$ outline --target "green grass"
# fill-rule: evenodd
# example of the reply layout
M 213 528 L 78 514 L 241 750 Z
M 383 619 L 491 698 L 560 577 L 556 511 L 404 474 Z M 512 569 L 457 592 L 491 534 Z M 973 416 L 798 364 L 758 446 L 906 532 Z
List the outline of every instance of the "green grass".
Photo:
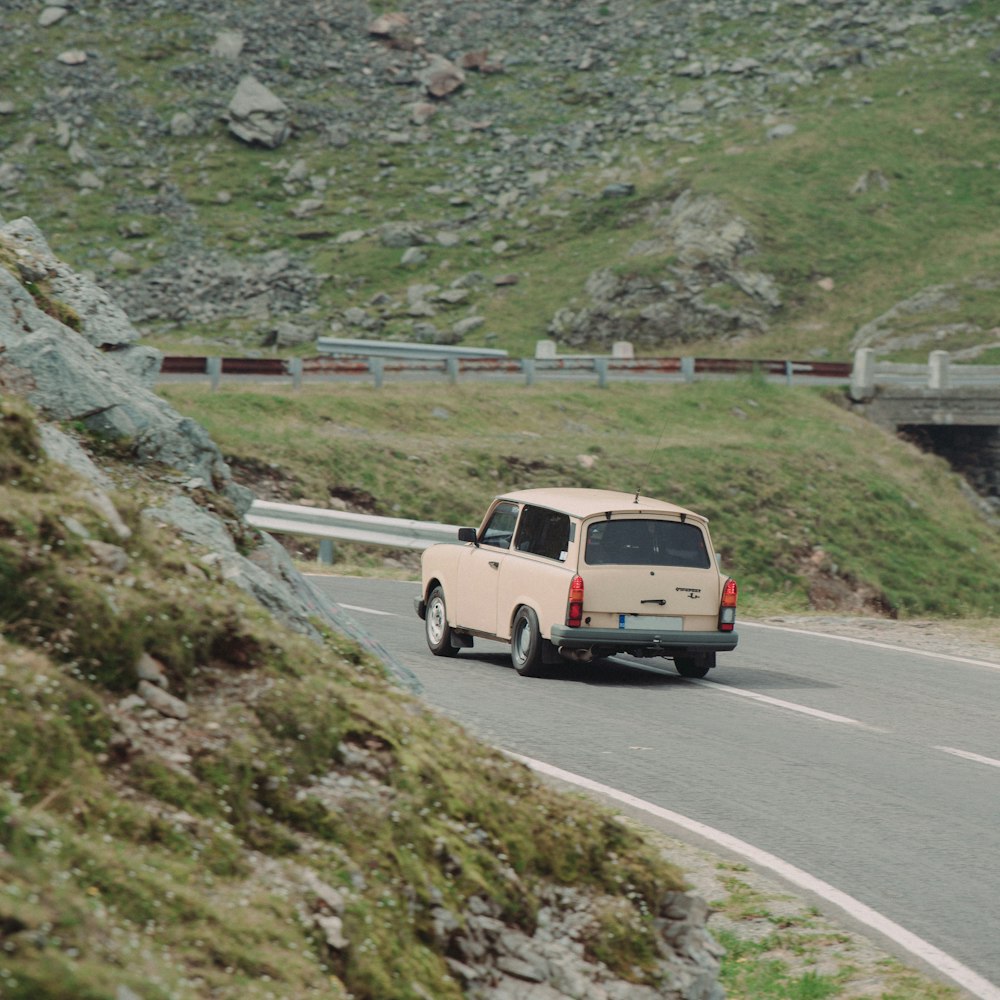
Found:
M 739 580 L 743 605 L 806 611 L 833 585 L 842 593 L 863 595 L 855 610 L 888 612 L 896 616 L 993 616 L 1000 610 L 1000 589 L 981 569 L 1000 556 L 995 531 L 963 497 L 958 478 L 940 458 L 921 453 L 846 410 L 834 394 L 743 380 L 678 386 L 647 385 L 502 387 L 473 382 L 427 388 L 405 383 L 371 386 L 309 386 L 297 393 L 276 394 L 265 387 L 227 388 L 215 393 L 200 385 L 162 385 L 160 392 L 181 411 L 203 423 L 228 456 L 249 461 L 264 453 L 285 479 L 293 499 L 329 506 L 331 495 L 364 498 L 371 513 L 459 524 L 477 524 L 490 497 L 513 488 L 560 485 L 640 489 L 707 513 L 724 567 Z
M 584 946 L 620 975 L 639 981 L 655 976 L 656 930 L 649 918 L 663 892 L 684 885 L 679 871 L 614 816 L 585 800 L 556 794 L 515 764 L 399 690 L 353 641 L 319 632 L 316 642 L 285 629 L 250 598 L 225 584 L 212 562 L 139 514 L 158 499 L 151 480 L 112 498 L 133 534 L 117 541 L 78 481 L 42 457 L 31 411 L 5 399 L 0 418 L 0 595 L 0 760 L 0 924 L 4 953 L 0 992 L 17 998 L 110 997 L 123 986 L 161 1000 L 178 995 L 251 998 L 329 996 L 370 1000 L 460 996 L 432 930 L 437 906 L 461 914 L 472 895 L 488 899 L 507 922 L 531 932 L 547 886 L 571 885 L 594 900 L 594 924 Z M 144 651 L 160 661 L 170 690 L 190 707 L 185 724 L 162 719 L 135 701 L 137 660 Z M 350 949 L 331 951 L 315 923 L 317 880 L 344 893 L 343 924 Z M 80 538 L 82 531 L 128 554 L 127 575 L 96 561 Z

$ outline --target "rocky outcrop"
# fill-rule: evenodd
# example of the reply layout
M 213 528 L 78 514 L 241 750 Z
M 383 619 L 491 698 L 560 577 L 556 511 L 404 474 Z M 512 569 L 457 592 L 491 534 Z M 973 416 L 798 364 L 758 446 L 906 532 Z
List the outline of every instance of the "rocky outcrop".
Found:
M 558 311 L 548 329 L 552 338 L 573 347 L 596 345 L 607 350 L 618 340 L 656 348 L 709 339 L 738 339 L 767 330 L 767 318 L 782 305 L 775 279 L 747 266 L 757 247 L 747 223 L 731 212 L 715 197 L 697 197 L 687 190 L 673 202 L 668 212 L 653 220 L 658 237 L 632 247 L 624 262 L 614 268 L 602 268 L 592 273 L 584 287 L 591 303 L 578 310 L 567 308 Z
M 77 422 L 95 435 L 125 443 L 138 460 L 163 463 L 220 491 L 245 510 L 251 497 L 234 483 L 219 450 L 202 427 L 183 417 L 141 383 L 134 369 L 146 370 L 159 362 L 158 353 L 130 347 L 139 338 L 123 314 L 98 287 L 56 262 L 43 237 L 30 220 L 21 219 L 0 227 L 0 248 L 11 266 L 0 268 L 0 384 L 26 397 L 43 415 L 55 421 Z M 132 364 L 130 353 L 139 350 L 140 364 Z M 61 300 L 55 289 L 67 294 L 73 306 Z
M 662 934 L 658 975 L 661 987 L 645 986 L 615 978 L 602 963 L 585 958 L 585 942 L 595 927 L 595 910 L 604 902 L 575 887 L 551 888 L 539 912 L 535 932 L 529 935 L 502 922 L 498 905 L 481 896 L 473 897 L 460 919 L 442 907 L 434 912 L 435 935 L 450 956 L 449 967 L 471 1000 L 555 1000 L 590 997 L 606 1000 L 724 1000 L 724 991 L 718 981 L 719 961 L 724 951 L 706 930 L 708 907 L 696 894 L 677 891 L 665 892 L 654 920 Z
M 247 527 L 241 518 L 253 500 L 249 491 L 235 483 L 219 449 L 200 425 L 182 415 L 144 386 L 130 358 L 138 335 L 122 311 L 101 288 L 57 259 L 31 219 L 19 219 L 0 227 L 0 388 L 25 397 L 49 422 L 42 427 L 42 441 L 49 454 L 92 482 L 110 519 L 115 509 L 107 495 L 113 484 L 59 422 L 80 424 L 92 435 L 116 442 L 139 462 L 158 467 L 177 482 L 180 491 L 166 502 L 145 512 L 146 516 L 208 551 L 224 577 L 237 585 L 297 631 L 317 635 L 315 622 L 327 622 L 375 653 L 404 686 L 416 687 L 414 677 L 344 613 L 319 601 L 278 542 Z M 228 520 L 194 499 L 204 493 L 224 495 L 236 518 Z M 68 318 L 68 304 L 54 295 L 57 287 L 73 302 L 71 327 L 50 313 Z M 159 352 L 144 352 L 159 369 Z
M 974 342 L 987 342 L 979 350 L 994 346 L 1000 333 L 1000 327 L 987 328 L 959 320 L 964 308 L 980 294 L 992 292 L 999 286 L 993 278 L 977 278 L 962 283 L 929 286 L 901 301 L 857 330 L 850 344 L 852 352 L 862 348 L 872 348 L 879 354 L 893 351 L 932 348 L 943 340 L 957 337 Z M 977 351 L 973 349 L 966 352 L 955 352 L 956 357 L 975 358 Z

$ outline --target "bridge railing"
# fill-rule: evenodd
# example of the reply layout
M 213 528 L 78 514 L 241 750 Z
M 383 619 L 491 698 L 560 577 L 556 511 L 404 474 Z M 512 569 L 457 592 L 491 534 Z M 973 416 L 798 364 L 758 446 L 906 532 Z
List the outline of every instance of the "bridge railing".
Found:
M 1000 366 L 952 364 L 949 352 L 941 350 L 932 351 L 929 355 L 927 364 L 908 364 L 877 361 L 873 348 L 862 348 L 856 351 L 849 386 L 849 395 L 856 401 L 865 401 L 873 398 L 877 385 L 919 385 L 930 390 L 945 391 L 960 387 L 1000 385 Z

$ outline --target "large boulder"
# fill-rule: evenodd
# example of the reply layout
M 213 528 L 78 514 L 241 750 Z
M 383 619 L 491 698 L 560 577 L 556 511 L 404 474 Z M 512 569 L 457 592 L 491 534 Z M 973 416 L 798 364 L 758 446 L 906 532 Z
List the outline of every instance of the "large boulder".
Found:
M 286 104 L 253 76 L 248 75 L 242 78 L 228 107 L 228 127 L 233 134 L 247 143 L 262 145 L 273 149 L 281 146 L 290 134 L 289 110 Z

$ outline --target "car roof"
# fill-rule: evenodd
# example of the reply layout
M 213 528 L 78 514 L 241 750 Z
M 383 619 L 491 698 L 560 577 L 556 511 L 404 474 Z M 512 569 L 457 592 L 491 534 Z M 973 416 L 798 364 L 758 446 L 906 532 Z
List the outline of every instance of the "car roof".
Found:
M 549 508 L 576 517 L 585 517 L 609 512 L 631 514 L 652 512 L 682 514 L 707 524 L 707 518 L 689 509 L 660 500 L 622 491 L 584 488 L 535 488 L 506 493 L 496 498 Z

